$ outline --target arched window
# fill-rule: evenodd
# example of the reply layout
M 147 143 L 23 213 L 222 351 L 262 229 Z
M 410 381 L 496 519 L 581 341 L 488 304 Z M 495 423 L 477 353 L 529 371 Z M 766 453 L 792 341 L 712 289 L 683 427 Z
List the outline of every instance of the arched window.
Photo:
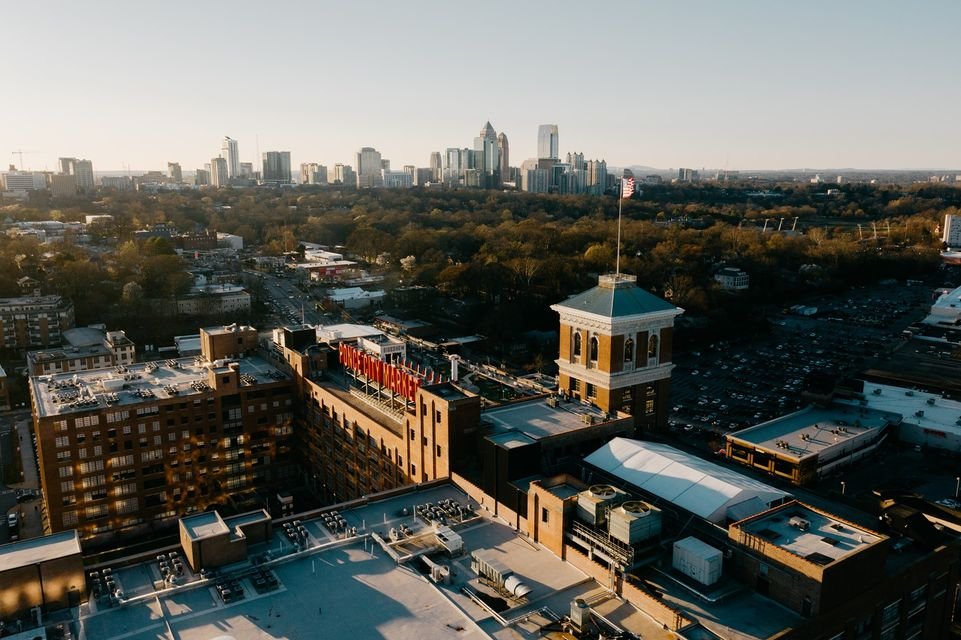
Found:
M 633 339 L 629 338 L 625 341 L 624 354 L 624 362 L 629 363 L 633 361 L 634 357 L 634 343 Z
M 658 354 L 658 344 L 659 340 L 657 335 L 652 335 L 650 338 L 648 348 L 648 358 L 657 358 Z
M 575 331 L 573 341 L 573 356 L 578 358 L 581 354 L 582 350 L 582 340 L 580 332 Z
M 592 336 L 590 342 L 590 360 L 595 362 L 598 358 L 599 346 L 598 338 L 596 336 Z

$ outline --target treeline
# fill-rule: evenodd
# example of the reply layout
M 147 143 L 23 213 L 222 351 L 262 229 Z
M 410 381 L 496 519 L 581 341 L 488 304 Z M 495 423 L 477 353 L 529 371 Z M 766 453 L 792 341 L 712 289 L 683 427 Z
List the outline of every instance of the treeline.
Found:
M 90 231 L 102 242 L 115 244 L 113 254 L 92 254 L 69 248 L 59 260 L 90 263 L 61 271 L 56 285 L 68 295 L 97 297 L 93 282 L 113 282 L 96 304 L 123 302 L 127 284 L 136 283 L 145 295 L 171 295 L 183 286 L 169 270 L 154 271 L 152 261 L 165 255 L 127 244 L 135 230 L 163 223 L 185 232 L 205 229 L 236 234 L 262 255 L 278 255 L 304 241 L 338 247 L 402 283 L 432 285 L 451 296 L 482 301 L 492 316 L 476 319 L 481 329 L 497 331 L 508 308 L 517 327 L 538 328 L 553 322 L 547 305 L 594 284 L 596 274 L 614 270 L 617 252 L 617 202 L 613 197 L 551 196 L 481 191 L 384 190 L 364 191 L 316 188 L 292 191 L 230 190 L 151 194 L 105 192 L 94 202 L 35 202 L 4 209 L 10 218 L 80 220 L 86 214 L 111 214 L 114 222 L 95 226 Z M 747 302 L 776 302 L 803 292 L 813 292 L 891 277 L 905 278 L 928 273 L 940 263 L 938 227 L 946 213 L 958 213 L 960 189 L 930 185 L 902 188 L 861 185 L 780 185 L 760 197 L 756 186 L 668 185 L 645 187 L 640 197 L 624 202 L 620 269 L 637 275 L 640 284 L 696 314 L 730 314 Z M 713 274 L 723 264 L 747 270 L 752 280 L 751 291 L 734 303 L 714 285 Z M 798 217 L 797 233 L 771 232 L 782 217 L 788 230 Z M 761 233 L 764 218 L 772 220 L 767 233 Z M 0 287 L 7 291 L 10 282 L 0 279 Z

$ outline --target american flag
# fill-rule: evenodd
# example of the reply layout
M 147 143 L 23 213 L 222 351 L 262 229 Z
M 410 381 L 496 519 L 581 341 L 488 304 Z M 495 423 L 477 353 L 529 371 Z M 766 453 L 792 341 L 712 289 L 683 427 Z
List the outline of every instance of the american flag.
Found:
M 622 191 L 621 198 L 629 198 L 633 195 L 635 188 L 635 182 L 633 177 L 629 177 L 631 178 L 622 179 Z

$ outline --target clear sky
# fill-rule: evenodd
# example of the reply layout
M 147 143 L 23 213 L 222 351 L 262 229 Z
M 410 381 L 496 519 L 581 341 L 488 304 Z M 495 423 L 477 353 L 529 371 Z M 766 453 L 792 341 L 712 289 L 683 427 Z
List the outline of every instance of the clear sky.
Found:
M 239 140 L 241 161 L 255 161 L 257 136 L 260 150 L 291 150 L 293 166 L 306 161 L 351 164 L 360 146 L 374 146 L 399 169 L 403 164 L 428 165 L 430 151 L 470 145 L 487 119 L 510 139 L 512 166 L 535 154 L 538 123 L 559 125 L 561 156 L 572 150 L 622 166 L 764 169 L 815 167 L 902 168 L 961 167 L 961 7 L 960 1 L 740 1 L 630 2 L 501 0 L 461 1 L 211 2 L 204 1 L 124 2 L 4 2 L 2 24 L 3 74 L 0 83 L 0 137 L 3 165 L 20 160 L 9 152 L 23 148 L 26 167 L 55 169 L 57 156 L 89 157 L 97 170 L 165 168 L 167 161 L 179 161 L 188 172 L 218 155 L 224 134 Z

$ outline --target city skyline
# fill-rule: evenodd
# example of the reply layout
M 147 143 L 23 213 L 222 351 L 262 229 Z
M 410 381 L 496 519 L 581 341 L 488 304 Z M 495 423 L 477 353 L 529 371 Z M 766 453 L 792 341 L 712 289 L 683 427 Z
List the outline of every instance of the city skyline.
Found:
M 536 155 L 538 125 L 556 122 L 564 133 L 559 155 L 578 150 L 614 166 L 699 167 L 739 169 L 858 168 L 864 169 L 957 168 L 961 134 L 952 111 L 961 93 L 940 62 L 956 59 L 961 48 L 952 32 L 961 17 L 961 4 L 926 2 L 925 10 L 888 3 L 776 5 L 754 2 L 630 7 L 621 20 L 611 20 L 608 12 L 585 12 L 578 3 L 490 3 L 485 21 L 471 20 L 466 8 L 428 4 L 425 11 L 390 5 L 372 13 L 359 7 L 322 4 L 269 15 L 241 2 L 225 13 L 213 6 L 173 3 L 147 20 L 129 12 L 104 10 L 94 15 L 73 4 L 55 2 L 42 16 L 25 5 L 9 6 L 8 86 L 12 96 L 0 104 L 0 117 L 8 123 L 4 164 L 20 162 L 11 152 L 23 148 L 25 168 L 55 170 L 58 156 L 88 157 L 103 171 L 161 168 L 173 160 L 192 172 L 218 154 L 224 134 L 240 141 L 241 160 L 259 165 L 258 149 L 289 149 L 294 162 L 349 163 L 360 147 L 375 147 L 396 166 L 428 167 L 430 152 L 468 145 L 485 120 L 510 138 L 514 166 Z M 490 24 L 498 24 L 502 69 L 483 80 L 497 89 L 480 91 L 479 62 L 438 55 L 437 47 L 448 35 L 473 41 Z M 110 70 L 108 82 L 94 82 L 80 74 L 40 83 L 35 73 L 80 52 L 96 66 Z M 232 31 L 235 63 L 206 74 L 211 35 L 225 29 Z M 301 62 L 309 51 L 329 63 L 305 70 Z M 151 60 L 163 56 L 170 68 L 153 66 Z M 578 45 L 561 56 L 560 42 Z

